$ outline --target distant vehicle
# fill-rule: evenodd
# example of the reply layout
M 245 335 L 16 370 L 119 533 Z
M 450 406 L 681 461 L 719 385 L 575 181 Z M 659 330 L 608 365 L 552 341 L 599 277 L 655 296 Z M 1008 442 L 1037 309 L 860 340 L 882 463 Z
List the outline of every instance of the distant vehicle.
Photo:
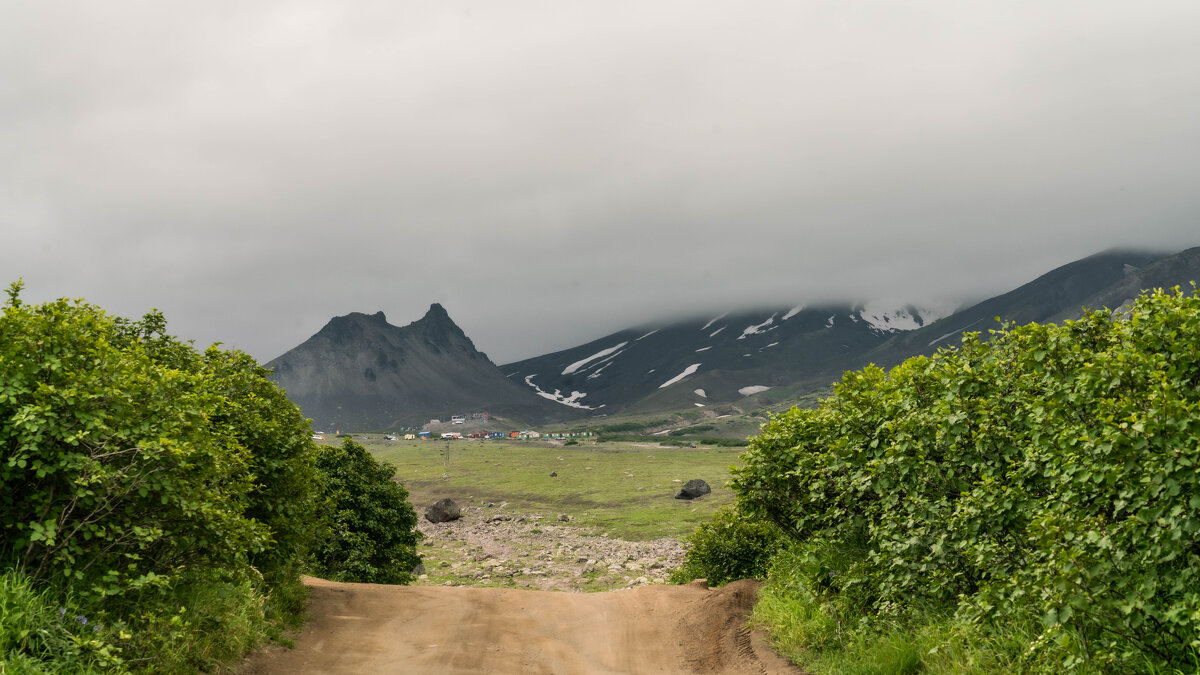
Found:
M 455 432 L 441 433 L 441 438 L 446 440 L 457 439 L 462 439 L 462 434 Z
M 465 424 L 465 416 L 456 415 L 451 417 L 452 424 Z
M 387 440 L 391 441 L 393 440 L 397 440 L 397 436 L 394 434 L 385 434 L 384 439 Z
M 325 436 L 323 434 L 319 433 L 314 433 L 311 437 L 313 441 L 323 441 L 325 440 Z

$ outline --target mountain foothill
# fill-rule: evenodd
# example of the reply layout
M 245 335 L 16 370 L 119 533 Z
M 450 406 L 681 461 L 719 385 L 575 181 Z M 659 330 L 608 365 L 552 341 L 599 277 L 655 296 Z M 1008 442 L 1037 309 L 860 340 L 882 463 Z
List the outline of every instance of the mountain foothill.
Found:
M 334 318 L 308 340 L 266 364 L 275 379 L 318 428 L 380 431 L 422 425 L 433 419 L 482 412 L 531 425 L 610 415 L 693 409 L 748 411 L 824 390 L 845 371 L 872 363 L 888 368 L 908 358 L 957 345 L 964 332 L 986 332 L 999 326 L 997 320 L 1014 324 L 1056 322 L 1079 317 L 1088 309 L 1117 309 L 1147 289 L 1179 286 L 1190 292 L 1192 281 L 1200 280 L 1200 247 L 1173 254 L 1126 251 L 1107 251 L 1058 267 L 1016 289 L 943 316 L 914 306 L 885 310 L 867 305 L 837 304 L 739 309 L 724 314 L 627 328 L 572 348 L 499 366 L 478 350 L 440 304 L 433 304 L 423 318 L 401 328 L 388 323 L 383 313 L 352 313 Z

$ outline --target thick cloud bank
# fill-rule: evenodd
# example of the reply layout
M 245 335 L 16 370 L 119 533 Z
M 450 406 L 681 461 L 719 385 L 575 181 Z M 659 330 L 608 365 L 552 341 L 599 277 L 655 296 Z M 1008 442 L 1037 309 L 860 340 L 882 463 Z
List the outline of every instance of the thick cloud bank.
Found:
M 722 311 L 732 306 L 848 298 L 895 302 L 950 302 L 1007 290 L 1061 264 L 1116 245 L 1178 250 L 1197 243 L 1200 160 L 1200 4 L 1188 1 L 1135 3 L 763 2 L 392 3 L 394 2 L 20 2 L 6 9 L 0 37 L 0 282 L 25 277 L 28 300 L 79 295 L 125 315 L 160 307 L 181 336 L 242 347 L 265 361 L 304 340 L 335 314 L 382 311 L 402 325 L 437 301 L 498 363 L 558 349 L 658 316 Z

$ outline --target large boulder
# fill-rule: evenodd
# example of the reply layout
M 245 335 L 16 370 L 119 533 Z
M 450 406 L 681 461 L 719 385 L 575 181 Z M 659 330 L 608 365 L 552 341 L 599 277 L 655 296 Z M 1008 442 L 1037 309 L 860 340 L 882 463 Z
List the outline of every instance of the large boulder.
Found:
M 685 483 L 675 496 L 675 499 L 692 499 L 711 493 L 711 488 L 703 479 L 693 479 Z
M 451 498 L 444 498 L 425 508 L 425 518 L 432 523 L 441 523 L 456 520 L 461 517 L 461 508 Z

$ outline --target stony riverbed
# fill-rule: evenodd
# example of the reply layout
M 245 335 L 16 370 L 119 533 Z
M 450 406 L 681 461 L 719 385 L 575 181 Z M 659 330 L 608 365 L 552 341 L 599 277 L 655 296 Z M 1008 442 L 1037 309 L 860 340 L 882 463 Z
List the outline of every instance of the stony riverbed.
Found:
M 463 507 L 460 520 L 434 524 L 421 517 L 419 528 L 425 537 L 419 548 L 426 570 L 417 583 L 427 585 L 494 586 L 572 591 L 601 591 L 667 582 L 669 573 L 682 562 L 687 547 L 671 538 L 639 542 L 620 540 L 577 527 L 564 515 L 510 511 L 504 503 Z

